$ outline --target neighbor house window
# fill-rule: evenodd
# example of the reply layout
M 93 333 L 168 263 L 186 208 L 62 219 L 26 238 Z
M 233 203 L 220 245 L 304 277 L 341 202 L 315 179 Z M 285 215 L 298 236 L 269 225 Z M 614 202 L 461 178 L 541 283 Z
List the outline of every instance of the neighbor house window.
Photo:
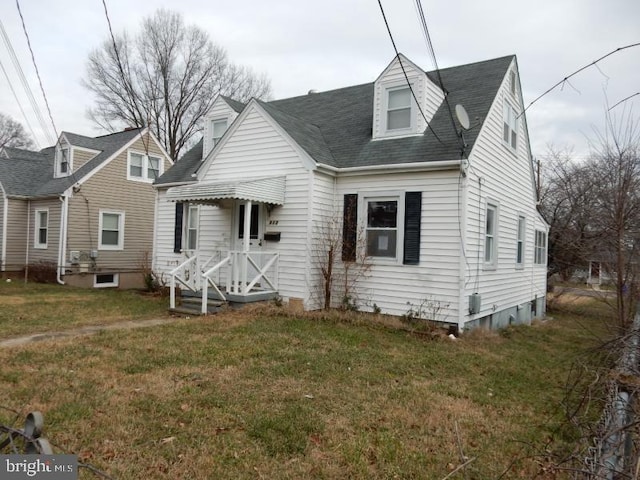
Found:
M 56 172 L 57 176 L 66 176 L 70 173 L 71 169 L 70 160 L 70 147 L 60 147 L 57 149 L 56 162 Z
M 198 235 L 199 211 L 198 206 L 189 206 L 188 210 L 187 221 L 187 250 L 196 250 L 198 243 Z
M 108 274 L 98 274 L 94 275 L 94 287 L 97 288 L 118 287 L 119 281 L 119 275 L 116 273 L 110 273 Z
M 162 174 L 162 162 L 161 158 L 136 152 L 130 151 L 128 155 L 128 179 L 131 180 L 147 182 L 152 182 Z
M 525 244 L 526 224 L 526 219 L 522 216 L 518 216 L 517 235 L 516 263 L 517 266 L 522 266 L 524 263 L 524 248 Z
M 405 88 L 401 88 L 388 90 L 387 107 L 387 130 L 394 130 L 407 129 L 411 128 L 411 89 L 407 87 Z
M 48 241 L 48 210 L 35 210 L 35 236 L 34 247 L 41 249 L 46 249 Z
M 485 264 L 489 264 L 495 266 L 497 253 L 497 240 L 496 236 L 497 228 L 497 218 L 498 214 L 496 205 L 488 204 L 486 209 L 485 228 L 485 239 L 484 260 Z
M 220 140 L 227 129 L 228 123 L 227 119 L 221 119 L 211 121 L 212 141 L 212 146 L 217 145 Z
M 535 235 L 535 244 L 534 263 L 538 265 L 545 265 L 547 258 L 547 236 L 544 231 L 536 230 Z
M 105 250 L 122 250 L 124 243 L 124 212 L 100 211 L 99 222 L 99 248 Z
M 513 107 L 505 100 L 503 103 L 503 140 L 506 145 L 515 150 L 517 147 L 517 142 L 518 122 L 516 113 Z
M 368 256 L 388 258 L 397 258 L 398 232 L 398 198 L 384 198 L 366 198 L 366 214 L 367 218 L 366 229 L 366 252 Z

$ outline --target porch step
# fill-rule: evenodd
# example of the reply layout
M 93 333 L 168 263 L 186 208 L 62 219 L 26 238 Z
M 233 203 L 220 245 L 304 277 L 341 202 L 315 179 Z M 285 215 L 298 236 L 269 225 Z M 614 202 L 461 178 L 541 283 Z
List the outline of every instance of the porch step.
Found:
M 169 312 L 177 314 L 198 316 L 202 315 L 201 310 L 201 298 L 195 297 L 184 297 L 184 296 L 178 299 L 180 304 L 173 309 L 169 308 Z M 207 314 L 213 314 L 217 313 L 226 307 L 227 303 L 222 301 L 209 299 L 207 303 Z

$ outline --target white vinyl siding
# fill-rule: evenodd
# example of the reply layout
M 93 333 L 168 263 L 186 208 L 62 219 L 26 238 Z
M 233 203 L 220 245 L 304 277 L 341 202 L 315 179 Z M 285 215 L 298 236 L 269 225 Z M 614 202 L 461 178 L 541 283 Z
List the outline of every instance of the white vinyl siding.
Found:
M 266 219 L 267 230 L 281 232 L 280 242 L 263 242 L 262 252 L 279 252 L 279 293 L 284 297 L 294 297 L 308 300 L 307 264 L 306 260 L 310 246 L 307 242 L 309 223 L 310 202 L 309 179 L 310 173 L 300 151 L 284 136 L 282 131 L 259 111 L 256 107 L 252 105 L 246 113 L 243 121 L 224 142 L 203 178 L 203 182 L 244 180 L 266 175 L 272 176 L 285 175 L 285 205 L 272 207 Z M 206 212 L 200 212 L 200 252 L 204 255 L 209 252 L 213 254 L 214 245 L 226 244 L 226 249 L 231 248 L 231 219 L 233 208 L 211 208 Z M 210 244 L 205 235 L 212 239 Z
M 204 120 L 203 145 L 203 155 L 205 158 L 214 147 L 214 139 L 218 139 L 223 135 L 214 134 L 213 121 L 217 121 L 222 119 L 226 119 L 226 124 L 225 131 L 230 127 L 238 115 L 236 111 L 231 108 L 220 95 L 215 101 L 211 109 Z
M 532 165 L 529 153 L 524 117 L 518 123 L 518 148 L 515 152 L 503 144 L 503 102 L 507 99 L 521 109 L 521 98 L 512 96 L 510 92 L 510 76 L 506 71 L 503 83 L 485 120 L 468 161 L 473 165 L 467 178 L 463 180 L 467 186 L 466 238 L 464 263 L 467 279 L 464 291 L 465 298 L 476 292 L 482 297 L 481 311 L 476 315 L 463 314 L 462 320 L 467 321 L 494 314 L 497 310 L 492 309 L 515 307 L 546 295 L 546 272 L 541 268 L 534 268 L 533 258 L 535 230 L 547 231 L 547 227 L 537 210 Z M 498 230 L 499 246 L 497 258 L 497 268 L 484 268 L 484 255 L 485 211 L 487 201 L 499 202 L 499 217 Z M 527 222 L 524 244 L 524 263 L 521 268 L 514 268 L 517 256 L 518 216 L 524 216 Z M 516 69 L 514 61 L 510 69 Z
M 99 216 L 99 249 L 104 250 L 122 250 L 124 247 L 124 212 L 110 211 L 101 210 Z
M 399 238 L 397 243 L 398 261 L 386 261 L 382 258 L 372 258 L 367 261 L 372 265 L 357 284 L 359 307 L 365 309 L 374 303 L 387 313 L 394 315 L 404 315 L 411 304 L 417 306 L 429 298 L 439 302 L 442 307 L 439 321 L 457 322 L 458 312 L 460 232 L 458 218 L 458 171 L 408 173 L 386 173 L 382 175 L 367 175 L 339 177 L 337 181 L 337 211 L 343 212 L 344 194 L 358 194 L 358 202 L 362 205 L 366 197 L 379 198 L 386 192 L 385 197 L 398 196 L 399 208 L 403 210 L 406 192 L 422 192 L 420 251 L 420 265 L 402 265 L 403 241 Z M 366 244 L 365 232 L 361 227 L 358 232 L 358 248 Z M 361 207 L 358 212 L 358 223 L 363 227 L 366 221 L 363 217 L 365 209 Z M 398 229 L 400 235 L 404 227 L 404 214 L 398 214 Z

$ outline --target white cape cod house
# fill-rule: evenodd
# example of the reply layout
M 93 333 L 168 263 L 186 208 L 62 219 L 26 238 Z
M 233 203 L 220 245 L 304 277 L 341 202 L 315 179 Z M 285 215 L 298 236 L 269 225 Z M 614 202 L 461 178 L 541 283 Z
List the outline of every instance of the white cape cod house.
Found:
M 208 117 L 203 140 L 155 182 L 158 194 L 154 268 L 177 286 L 232 301 L 265 298 L 277 292 L 286 301 L 302 302 L 307 310 L 321 307 L 322 298 L 317 256 L 320 226 L 338 217 L 343 241 L 337 262 L 352 260 L 357 252 L 366 255 L 367 272 L 358 282 L 359 307 L 399 316 L 426 303 L 437 308 L 437 320 L 462 328 L 480 325 L 494 327 L 529 321 L 545 311 L 547 225 L 537 211 L 532 162 L 516 57 L 510 56 L 441 70 L 439 74 L 424 71 L 399 54 L 372 83 L 269 102 L 252 99 L 246 105 L 220 95 Z

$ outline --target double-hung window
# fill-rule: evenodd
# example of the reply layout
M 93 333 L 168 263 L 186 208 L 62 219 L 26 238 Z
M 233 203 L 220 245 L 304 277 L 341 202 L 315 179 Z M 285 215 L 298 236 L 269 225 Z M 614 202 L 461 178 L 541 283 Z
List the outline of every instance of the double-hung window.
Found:
M 38 249 L 46 249 L 48 241 L 48 219 L 49 213 L 47 209 L 43 209 L 41 210 L 36 210 L 35 213 L 35 232 L 34 247 Z
M 511 104 L 505 99 L 503 102 L 503 142 L 512 149 L 515 150 L 517 147 L 518 123 L 517 115 Z
M 411 91 L 409 87 L 397 88 L 388 90 L 386 127 L 387 131 L 409 129 L 411 128 Z
M 217 145 L 220 140 L 227 129 L 228 123 L 226 118 L 223 119 L 211 120 L 212 146 Z
M 492 204 L 487 204 L 485 219 L 485 234 L 484 257 L 485 264 L 491 266 L 495 266 L 497 258 L 497 233 L 498 211 L 497 206 Z
M 161 158 L 136 152 L 130 151 L 128 155 L 128 174 L 127 176 L 129 180 L 148 182 L 152 182 L 162 174 L 162 163 Z
M 196 250 L 198 245 L 198 234 L 199 212 L 199 208 L 195 205 L 191 205 L 188 209 L 186 228 L 187 246 L 187 250 Z
M 518 216 L 517 233 L 516 258 L 516 265 L 520 267 L 524 266 L 524 252 L 526 229 L 526 220 L 524 216 Z
M 103 250 L 122 250 L 124 247 L 124 212 L 108 211 L 102 211 L 101 209 L 99 216 L 99 248 Z
M 547 258 L 547 236 L 545 232 L 540 230 L 535 230 L 535 242 L 534 263 L 537 265 L 545 265 Z
M 70 155 L 71 155 L 70 149 L 67 145 L 66 147 L 59 146 L 56 151 L 55 162 L 56 163 L 55 172 L 56 177 L 63 177 L 69 175 L 71 171 Z
M 394 259 L 398 257 L 398 197 L 382 197 L 380 198 L 366 198 L 366 216 L 367 220 L 366 227 L 366 256 L 387 258 Z

